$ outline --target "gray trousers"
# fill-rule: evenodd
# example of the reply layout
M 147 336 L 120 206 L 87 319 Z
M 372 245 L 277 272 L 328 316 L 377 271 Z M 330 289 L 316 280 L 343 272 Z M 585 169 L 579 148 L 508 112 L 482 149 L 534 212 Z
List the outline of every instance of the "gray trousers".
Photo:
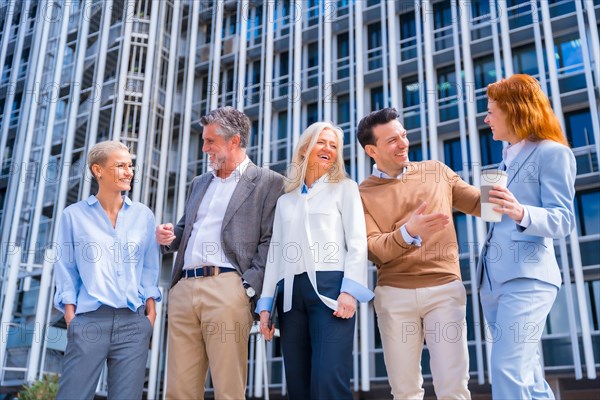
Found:
M 108 366 L 108 398 L 133 400 L 142 399 L 149 342 L 152 331 L 151 323 L 144 314 L 144 305 L 134 312 L 128 309 L 117 309 L 102 305 L 98 310 L 77 315 L 71 322 L 67 331 L 68 338 L 57 399 L 61 400 L 82 399 L 93 399 L 105 360 Z

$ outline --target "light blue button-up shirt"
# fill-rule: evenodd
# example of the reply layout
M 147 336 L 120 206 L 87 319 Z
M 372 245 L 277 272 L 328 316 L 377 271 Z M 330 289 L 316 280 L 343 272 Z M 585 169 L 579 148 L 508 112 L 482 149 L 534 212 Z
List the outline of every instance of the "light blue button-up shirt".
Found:
M 87 200 L 83 200 L 68 207 L 64 210 L 59 223 L 54 267 L 56 286 L 54 304 L 57 309 L 63 312 L 66 304 L 75 304 L 77 314 L 93 311 L 104 305 L 116 308 L 128 308 L 134 311 L 146 302 L 147 298 L 153 298 L 157 301 L 161 301 L 161 294 L 157 286 L 159 275 L 159 248 L 155 238 L 155 219 L 150 209 L 141 203 L 134 203 L 124 195 L 124 204 L 118 214 L 116 224 L 114 228 L 98 200 L 93 194 Z

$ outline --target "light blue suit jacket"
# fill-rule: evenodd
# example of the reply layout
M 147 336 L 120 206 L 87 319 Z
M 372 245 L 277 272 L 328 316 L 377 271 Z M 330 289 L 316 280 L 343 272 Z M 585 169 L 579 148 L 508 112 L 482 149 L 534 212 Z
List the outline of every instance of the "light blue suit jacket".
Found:
M 527 208 L 530 218 L 530 225 L 525 228 L 518 225 L 505 214 L 500 222 L 491 224 L 482 250 L 477 268 L 477 284 L 482 283 L 484 263 L 488 273 L 496 281 L 502 283 L 519 278 L 528 278 L 540 280 L 561 287 L 561 275 L 554 251 L 553 239 L 568 236 L 575 224 L 573 202 L 575 191 L 576 163 L 571 149 L 553 141 L 545 140 L 540 142 L 527 142 L 506 170 L 508 174 L 508 188 L 522 205 Z

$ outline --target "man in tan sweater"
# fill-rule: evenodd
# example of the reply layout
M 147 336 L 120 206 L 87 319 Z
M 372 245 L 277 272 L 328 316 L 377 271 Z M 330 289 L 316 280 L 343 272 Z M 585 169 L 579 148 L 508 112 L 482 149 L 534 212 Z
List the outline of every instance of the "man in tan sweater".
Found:
M 360 184 L 360 191 L 366 219 L 369 259 L 376 264 L 378 271 L 377 286 L 375 290 L 375 308 L 384 351 L 384 358 L 394 399 L 408 399 L 423 398 L 421 356 L 424 339 L 428 347 L 435 391 L 438 398 L 470 399 L 466 326 L 466 292 L 461 280 L 457 239 L 451 217 L 453 208 L 472 215 L 480 216 L 480 192 L 466 183 L 446 165 L 437 161 L 409 162 L 407 133 L 398 120 L 399 114 L 394 108 L 387 108 L 370 114 L 361 120 L 358 127 L 358 139 L 367 154 L 375 160 L 372 175 Z

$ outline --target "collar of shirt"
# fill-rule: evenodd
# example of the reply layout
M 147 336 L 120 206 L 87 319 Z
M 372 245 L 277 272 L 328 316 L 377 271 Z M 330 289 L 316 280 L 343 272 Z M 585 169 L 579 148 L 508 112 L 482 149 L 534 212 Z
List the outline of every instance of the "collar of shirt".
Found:
M 94 196 L 96 195 L 90 195 L 86 201 L 88 205 L 92 206 L 100 201 Z M 128 205 L 126 206 L 131 206 L 132 202 L 128 197 L 124 195 L 122 197 L 124 201 L 124 204 Z
M 250 164 L 250 160 L 248 156 L 246 156 L 244 160 L 237 166 L 227 178 L 219 178 L 217 175 L 215 170 L 211 171 L 215 179 L 216 178 L 222 179 L 222 181 L 226 181 L 232 179 L 239 179 L 243 174 L 249 165 Z
M 523 148 L 525 146 L 526 140 L 522 140 L 517 143 L 510 145 L 503 149 L 503 158 L 505 166 L 508 168 Z
M 388 174 L 382 171 L 378 170 L 377 165 L 378 164 L 374 164 L 372 168 L 372 175 L 378 177 L 378 178 L 391 179 L 400 179 L 402 175 L 406 172 L 406 167 L 403 168 L 402 172 L 398 176 L 394 177 L 389 176 Z
M 303 183 L 301 187 L 301 194 L 308 194 L 309 190 L 315 187 L 320 181 L 324 181 L 325 180 L 324 177 L 328 174 L 325 174 L 320 178 L 315 181 L 309 188 L 306 184 L 307 183 Z

